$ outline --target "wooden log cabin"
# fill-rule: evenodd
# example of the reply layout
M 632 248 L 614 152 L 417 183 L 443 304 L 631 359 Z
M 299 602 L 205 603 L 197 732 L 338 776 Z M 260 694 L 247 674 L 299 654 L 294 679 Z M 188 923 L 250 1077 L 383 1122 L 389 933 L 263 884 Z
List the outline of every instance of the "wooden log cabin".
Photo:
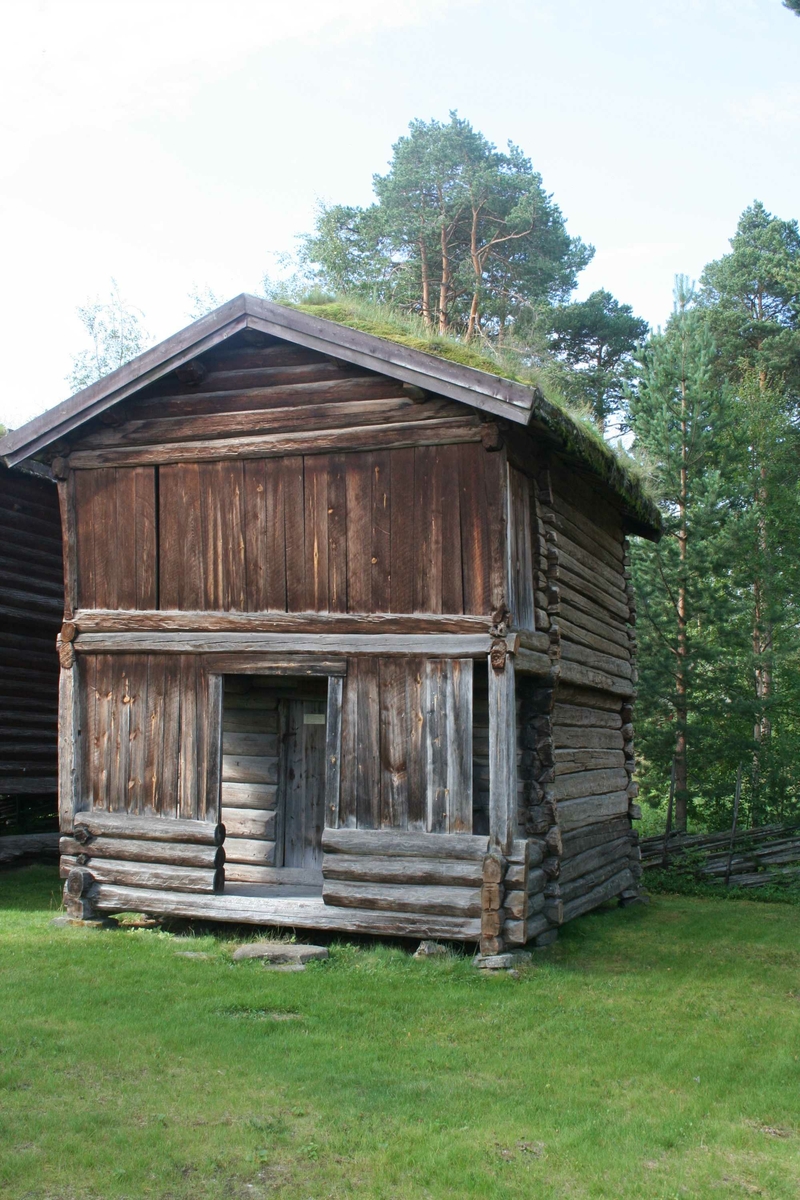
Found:
M 11 470 L 0 465 L 0 522 L 2 526 L 2 547 L 0 551 L 0 834 L 40 832 L 55 828 L 57 781 L 57 718 L 59 663 L 54 646 L 63 615 L 63 577 L 61 531 L 56 487 L 48 468 L 37 462 L 27 462 Z
M 242 295 L 4 439 L 4 461 L 45 460 L 58 480 L 64 534 L 66 597 L 60 639 L 60 818 L 67 907 L 77 916 L 132 911 L 287 927 L 480 942 L 483 953 L 555 939 L 560 924 L 611 898 L 634 899 L 641 870 L 637 846 L 632 711 L 637 674 L 626 535 L 659 537 L 659 513 L 612 454 L 534 388 L 323 319 L 316 314 Z

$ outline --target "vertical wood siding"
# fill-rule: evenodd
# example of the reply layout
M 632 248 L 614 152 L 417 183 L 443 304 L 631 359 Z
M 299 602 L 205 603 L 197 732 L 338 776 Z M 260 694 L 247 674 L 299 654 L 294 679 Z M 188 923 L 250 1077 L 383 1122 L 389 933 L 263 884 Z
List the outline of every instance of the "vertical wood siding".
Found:
M 285 457 L 277 459 L 178 464 L 136 468 L 106 468 L 76 472 L 78 605 L 84 608 L 318 612 L 490 613 L 503 596 L 502 510 L 504 493 L 502 456 L 487 454 L 478 443 L 381 451 Z
M 514 626 L 521 629 L 534 629 L 533 543 L 531 522 L 532 488 L 528 475 L 509 465 L 508 500 L 508 602 Z
M 78 598 L 79 606 L 84 608 L 139 609 L 157 607 L 156 503 L 156 467 L 134 467 L 130 468 L 109 468 L 75 473 L 75 492 Z
M 342 753 L 340 826 L 370 829 L 406 829 L 415 831 L 472 832 L 472 661 L 414 658 L 350 659 L 344 687 L 342 722 Z
M 87 808 L 198 819 L 216 819 L 217 797 L 209 794 L 207 783 L 208 682 L 196 656 L 124 655 L 92 655 L 79 658 L 81 690 L 84 702 L 84 725 L 82 777 L 83 802 Z

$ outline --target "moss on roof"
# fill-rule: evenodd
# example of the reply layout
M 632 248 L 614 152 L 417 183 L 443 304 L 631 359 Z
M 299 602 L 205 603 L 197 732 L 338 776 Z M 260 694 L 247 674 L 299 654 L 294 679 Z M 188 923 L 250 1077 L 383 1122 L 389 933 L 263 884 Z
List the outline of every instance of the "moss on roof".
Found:
M 524 373 L 509 373 L 507 365 L 454 337 L 440 335 L 427 331 L 421 319 L 404 316 L 384 306 L 353 299 L 337 299 L 318 303 L 299 303 L 290 305 L 299 311 L 331 321 L 462 365 L 530 386 L 533 380 Z
M 647 481 L 638 464 L 621 449 L 607 443 L 588 410 L 571 405 L 539 371 L 515 360 L 513 352 L 496 352 L 491 347 L 481 351 L 455 337 L 430 333 L 420 318 L 403 314 L 388 307 L 349 297 L 287 304 L 291 308 L 383 339 L 401 344 L 415 350 L 518 383 L 531 389 L 533 395 L 532 420 L 540 422 L 557 438 L 567 453 L 580 459 L 622 499 L 629 515 L 647 527 L 660 532 L 661 516 Z

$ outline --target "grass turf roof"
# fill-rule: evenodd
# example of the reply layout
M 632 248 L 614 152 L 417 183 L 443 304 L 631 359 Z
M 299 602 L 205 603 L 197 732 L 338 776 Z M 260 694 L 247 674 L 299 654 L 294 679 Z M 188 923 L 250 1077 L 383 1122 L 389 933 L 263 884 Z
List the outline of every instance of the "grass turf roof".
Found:
M 606 442 L 588 411 L 576 409 L 542 380 L 542 373 L 521 363 L 515 363 L 510 353 L 481 352 L 453 336 L 446 336 L 429 332 L 420 318 L 399 313 L 389 307 L 349 297 L 298 303 L 287 303 L 287 307 L 405 346 L 412 349 L 521 384 L 531 389 L 533 396 L 531 420 L 540 422 L 557 438 L 567 453 L 580 459 L 624 502 L 626 513 L 635 521 L 660 534 L 662 526 L 661 516 L 646 479 L 634 461 Z

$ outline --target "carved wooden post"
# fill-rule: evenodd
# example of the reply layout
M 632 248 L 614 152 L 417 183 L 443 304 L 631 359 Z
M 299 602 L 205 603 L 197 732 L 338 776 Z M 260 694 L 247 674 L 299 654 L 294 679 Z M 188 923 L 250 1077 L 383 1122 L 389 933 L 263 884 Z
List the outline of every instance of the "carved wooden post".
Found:
M 59 823 L 62 833 L 71 832 L 75 814 L 80 809 L 80 757 L 79 753 L 80 733 L 80 703 L 78 670 L 73 642 L 76 627 L 70 623 L 65 623 L 57 640 L 57 648 L 61 667 L 59 679 L 58 788 Z
M 515 834 L 517 778 L 516 755 L 515 675 L 512 655 L 508 651 L 505 639 L 498 638 L 493 645 L 489 658 L 489 804 L 490 844 L 502 853 L 507 853 Z

